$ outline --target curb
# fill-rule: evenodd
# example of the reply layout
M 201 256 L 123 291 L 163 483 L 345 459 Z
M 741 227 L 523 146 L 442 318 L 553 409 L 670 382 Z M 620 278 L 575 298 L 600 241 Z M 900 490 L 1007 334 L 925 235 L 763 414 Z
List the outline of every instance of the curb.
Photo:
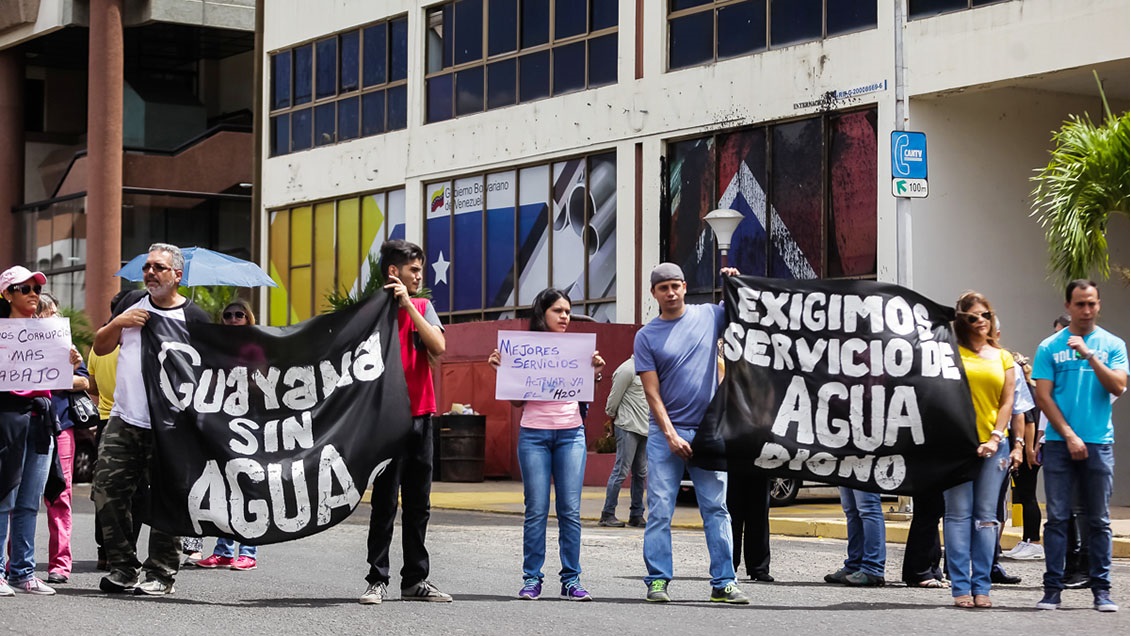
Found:
M 816 519 L 776 518 L 770 517 L 770 531 L 772 535 L 781 536 L 847 540 L 846 523 L 842 520 Z M 449 504 L 437 505 L 433 503 L 432 507 L 437 509 L 520 516 L 523 512 L 502 509 L 488 505 L 462 504 Z M 909 528 L 905 525 L 888 524 L 886 528 L 886 541 L 890 543 L 905 544 Z M 1125 537 L 1113 537 L 1112 558 L 1131 558 L 1131 540 Z M 1012 549 L 1021 539 L 1020 535 L 1007 529 L 1001 538 L 1001 546 L 1003 550 Z M 673 522 L 672 527 L 679 529 L 702 529 L 702 523 Z M 597 523 L 599 517 L 582 515 L 582 521 Z M 550 517 L 557 516 L 551 510 Z

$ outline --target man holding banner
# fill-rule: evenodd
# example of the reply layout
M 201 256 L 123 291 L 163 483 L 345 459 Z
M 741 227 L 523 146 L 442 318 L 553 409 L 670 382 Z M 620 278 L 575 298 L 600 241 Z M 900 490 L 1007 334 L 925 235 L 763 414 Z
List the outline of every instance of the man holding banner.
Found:
M 644 580 L 648 588 L 646 600 L 653 602 L 671 602 L 668 586 L 673 575 L 671 525 L 679 483 L 686 468 L 695 485 L 710 557 L 711 601 L 748 605 L 749 599 L 735 583 L 731 525 L 726 503 L 727 473 L 689 465 L 691 444 L 717 387 L 717 342 L 725 322 L 721 305 L 685 305 L 686 284 L 682 270 L 673 263 L 662 263 L 651 271 L 651 293 L 660 306 L 660 314 L 637 333 L 634 345 L 636 365 L 652 415 L 647 444 L 648 470 L 648 515 L 644 539 L 644 558 L 648 573 Z M 737 275 L 737 269 L 723 268 L 723 276 Z
M 436 410 L 431 364 L 445 352 L 443 329 L 431 302 L 425 298 L 413 297 L 422 284 L 424 255 L 419 245 L 401 240 L 388 240 L 381 246 L 380 271 L 389 281 L 385 288 L 392 291 L 398 304 L 397 319 L 402 362 L 412 411 L 412 425 L 401 452 L 373 482 L 368 548 L 369 573 L 366 578 L 367 588 L 358 601 L 362 604 L 379 604 L 386 598 L 389 575 L 389 555 L 399 491 L 402 505 L 402 539 L 404 564 L 401 571 L 401 596 L 403 600 L 451 602 L 453 598 L 428 582 L 429 556 L 424 542 L 429 518 L 433 444 L 432 416 Z
M 154 438 L 151 428 L 148 397 L 143 371 L 143 346 L 141 333 L 153 315 L 168 317 L 170 323 L 211 322 L 207 314 L 177 291 L 183 273 L 184 259 L 179 248 L 170 244 L 156 243 L 150 246 L 143 272 L 147 294 L 124 297 L 117 314 L 95 334 L 94 352 L 99 355 L 109 354 L 120 344 L 116 377 L 115 402 L 100 444 L 100 455 L 93 486 L 93 496 L 100 521 L 110 573 L 100 580 L 100 590 L 113 593 L 133 593 L 161 596 L 175 592 L 173 582 L 179 566 L 180 543 L 178 538 L 153 527 L 150 532 L 149 555 L 144 565 L 138 561 L 133 537 L 132 500 L 138 484 L 145 482 L 154 448 Z M 168 341 L 180 339 L 179 334 L 165 333 L 160 336 Z M 138 583 L 140 569 L 145 571 L 145 581 Z

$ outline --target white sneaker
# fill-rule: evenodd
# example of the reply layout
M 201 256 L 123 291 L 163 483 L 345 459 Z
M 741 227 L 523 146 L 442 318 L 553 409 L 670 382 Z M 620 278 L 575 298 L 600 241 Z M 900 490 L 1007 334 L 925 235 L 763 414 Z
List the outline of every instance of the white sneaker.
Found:
M 1026 546 L 1031 545 L 1026 541 L 1019 541 L 1015 546 L 1015 547 L 1007 551 L 1002 552 L 1001 556 L 1005 558 L 1014 559 L 1016 554 L 1020 553 Z
M 17 584 L 13 587 L 20 592 L 37 595 L 52 595 L 57 594 L 55 590 L 47 585 L 41 580 L 34 576 L 26 581 Z
M 8 584 L 4 578 L 0 578 L 0 597 L 11 597 L 15 595 L 14 591 Z
M 1022 548 L 1019 543 L 1020 549 L 1015 549 L 1010 558 L 1017 560 L 1044 560 L 1045 556 L 1043 545 L 1025 542 Z

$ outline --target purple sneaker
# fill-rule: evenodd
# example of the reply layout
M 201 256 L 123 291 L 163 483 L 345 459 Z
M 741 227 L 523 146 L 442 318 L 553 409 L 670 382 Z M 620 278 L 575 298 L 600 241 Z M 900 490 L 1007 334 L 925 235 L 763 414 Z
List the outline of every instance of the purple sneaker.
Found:
M 573 601 L 591 601 L 592 597 L 581 585 L 577 578 L 562 584 L 561 595 L 565 599 Z
M 517 597 L 522 600 L 535 600 L 540 597 L 542 589 L 542 583 L 540 579 L 534 578 L 524 579 L 524 584 Z

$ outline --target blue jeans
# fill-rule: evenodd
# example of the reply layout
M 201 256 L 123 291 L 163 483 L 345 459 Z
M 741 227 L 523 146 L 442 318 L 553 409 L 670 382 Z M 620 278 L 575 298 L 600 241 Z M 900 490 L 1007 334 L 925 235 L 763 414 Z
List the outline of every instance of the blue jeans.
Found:
M 944 491 L 945 507 L 943 532 L 944 536 L 947 570 L 952 582 L 952 596 L 957 597 L 972 594 L 988 595 L 991 588 L 991 570 L 1000 527 L 997 510 L 1000 491 L 1009 469 L 1009 444 L 1001 443 L 994 455 L 983 460 L 978 474 L 973 481 L 960 484 Z
M 24 450 L 24 461 L 21 482 L 17 489 L 11 492 L 0 504 L 0 577 L 7 566 L 7 581 L 14 585 L 28 581 L 35 575 L 35 541 L 37 517 L 49 471 L 52 455 L 49 448 L 48 454 L 37 453 L 32 439 L 33 435 L 29 433 L 28 440 Z M 5 563 L 5 548 L 10 548 L 10 559 Z M 11 540 L 9 546 L 9 519 Z
M 614 427 L 617 445 L 615 464 L 606 487 L 606 496 L 602 514 L 603 518 L 615 516 L 620 490 L 631 468 L 632 477 L 630 488 L 631 495 L 629 513 L 630 517 L 642 517 L 644 512 L 644 484 L 647 474 L 646 436 L 630 432 L 618 427 Z
M 1081 520 L 1086 527 L 1090 566 L 1089 577 L 1092 590 L 1110 590 L 1110 569 L 1112 554 L 1112 538 L 1109 515 L 1109 503 L 1113 482 L 1114 461 L 1112 444 L 1086 444 L 1088 455 L 1085 460 L 1073 461 L 1063 441 L 1046 441 L 1043 452 L 1047 520 L 1045 531 L 1046 571 L 1043 582 L 1045 589 L 1059 590 L 1064 588 L 1063 581 L 1067 543 L 1068 524 L 1072 513 L 1074 494 L 1078 493 L 1078 502 L 1083 510 Z
M 649 513 L 644 536 L 643 556 L 648 573 L 644 580 L 647 585 L 656 580 L 670 581 L 673 577 L 671 526 L 679 485 L 686 467 L 694 484 L 710 559 L 711 584 L 713 588 L 722 588 L 735 580 L 731 521 L 726 505 L 727 473 L 706 470 L 690 466 L 680 457 L 672 453 L 662 432 L 654 424 L 650 429 L 647 444 L 649 480 L 647 495 Z M 695 438 L 696 429 L 676 427 L 677 434 L 689 443 Z
M 847 546 L 847 557 L 844 562 L 844 568 L 852 572 L 860 571 L 875 577 L 884 577 L 886 562 L 886 532 L 880 494 L 840 487 L 839 490 L 842 508 L 846 516 Z
M 542 580 L 546 549 L 546 531 L 549 509 L 551 477 L 553 481 L 559 533 L 560 578 L 563 583 L 578 578 L 581 572 L 580 559 L 581 535 L 580 508 L 586 453 L 584 427 L 567 429 L 545 429 L 519 428 L 518 457 L 523 480 L 525 508 L 523 532 L 523 578 Z
M 217 539 L 213 554 L 218 556 L 230 558 L 234 557 L 236 553 L 235 549 L 236 541 L 222 537 Z M 252 558 L 256 558 L 257 552 L 257 546 L 240 544 L 238 555 Z

